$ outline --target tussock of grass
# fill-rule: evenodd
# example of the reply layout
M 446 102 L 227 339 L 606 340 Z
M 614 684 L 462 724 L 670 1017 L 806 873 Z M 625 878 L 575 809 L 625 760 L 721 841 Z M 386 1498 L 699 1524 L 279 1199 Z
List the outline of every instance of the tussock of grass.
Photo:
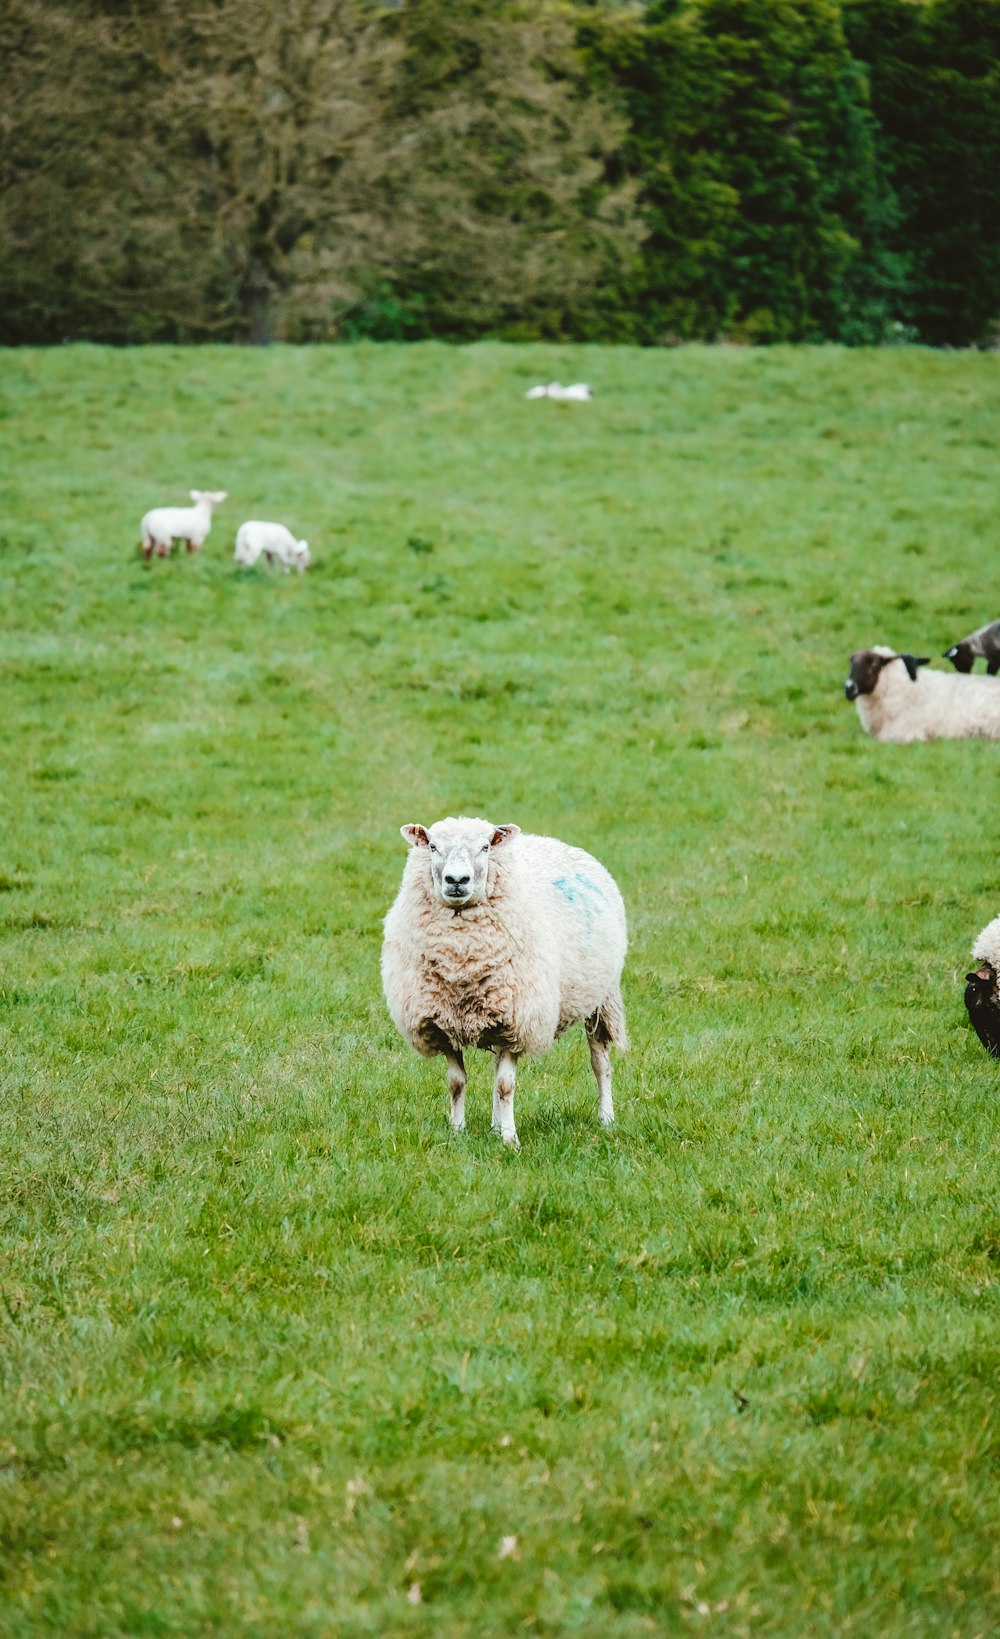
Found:
M 997 1607 L 997 1073 L 964 1023 L 962 984 L 971 937 L 997 909 L 993 746 L 876 747 L 841 696 L 849 652 L 878 640 L 933 653 L 998 611 L 989 583 L 999 385 L 994 357 L 920 352 L 406 348 L 18 352 L 3 357 L 4 818 L 0 856 L 4 1263 L 0 1283 L 0 1611 L 8 1634 L 490 1634 L 975 1635 L 992 1631 Z M 404 863 L 398 824 L 479 811 L 587 845 L 616 873 L 631 913 L 626 995 L 634 1051 L 617 1065 L 618 1126 L 599 1132 L 583 1038 L 569 1037 L 519 1078 L 519 1156 L 491 1139 L 486 1061 L 472 1063 L 468 1134 L 448 1132 L 441 1068 L 408 1054 L 387 1022 L 376 976 L 381 922 Z M 194 485 L 229 489 L 203 555 L 142 564 L 137 518 Z M 234 528 L 245 516 L 281 517 L 310 540 L 316 567 L 288 579 L 231 565 Z M 526 382 L 591 379 L 591 405 L 526 404 Z

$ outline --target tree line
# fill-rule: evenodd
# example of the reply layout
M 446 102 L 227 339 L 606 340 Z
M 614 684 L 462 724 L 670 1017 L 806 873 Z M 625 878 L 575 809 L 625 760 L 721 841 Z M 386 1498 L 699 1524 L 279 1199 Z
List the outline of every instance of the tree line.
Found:
M 684 339 L 990 345 L 1000 337 L 1000 0 L 604 0 L 283 0 L 9 0 L 0 19 L 5 96 L 0 104 L 0 341 L 6 344 L 84 339 L 113 342 L 448 338 L 571 339 L 661 345 Z

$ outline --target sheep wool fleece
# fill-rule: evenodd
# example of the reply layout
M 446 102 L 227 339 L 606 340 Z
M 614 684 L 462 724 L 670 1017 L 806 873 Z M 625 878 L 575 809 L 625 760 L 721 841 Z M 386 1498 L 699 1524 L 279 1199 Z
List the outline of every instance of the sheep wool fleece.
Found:
M 987 961 L 1000 973 L 1000 917 L 996 917 L 984 927 L 975 940 L 971 953 L 974 960 Z
M 571 1024 L 599 1018 L 607 1039 L 622 1050 L 628 1043 L 619 985 L 627 944 L 624 904 L 614 879 L 591 854 L 552 838 L 521 833 L 490 858 L 485 901 L 456 910 L 442 903 L 433 892 L 428 848 L 414 848 L 408 856 L 399 893 L 385 921 L 381 976 L 391 1017 L 406 1041 L 423 1056 L 471 1047 L 539 1055 Z
M 912 682 L 903 664 L 895 663 L 884 667 L 872 694 L 859 696 L 855 703 L 863 729 L 878 740 L 906 743 L 944 738 L 969 738 L 1000 739 L 1000 682 L 996 678 L 921 669 Z M 885 657 L 893 657 L 896 651 L 877 645 L 872 652 Z

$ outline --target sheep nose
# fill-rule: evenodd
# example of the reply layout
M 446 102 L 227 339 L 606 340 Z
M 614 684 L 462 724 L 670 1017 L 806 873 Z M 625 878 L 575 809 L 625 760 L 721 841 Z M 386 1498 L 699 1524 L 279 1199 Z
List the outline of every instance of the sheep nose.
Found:
M 447 888 L 453 892 L 461 892 L 467 890 L 469 886 L 471 878 L 468 873 L 459 876 L 454 874 L 446 873 L 444 877 L 444 881 Z
M 858 688 L 854 680 L 849 678 L 845 683 L 845 695 L 848 700 L 852 700 L 856 698 L 858 693 Z

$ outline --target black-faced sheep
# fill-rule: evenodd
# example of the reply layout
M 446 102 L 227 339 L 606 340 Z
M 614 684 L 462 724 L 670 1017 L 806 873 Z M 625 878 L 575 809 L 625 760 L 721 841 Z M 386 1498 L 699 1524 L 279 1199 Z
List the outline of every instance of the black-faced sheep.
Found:
M 988 675 L 994 676 L 1000 668 L 1000 621 L 992 621 L 948 648 L 944 657 L 951 660 L 956 670 L 964 674 L 973 671 L 975 658 L 986 658 Z
M 980 963 L 979 967 L 966 975 L 965 1002 L 971 1024 L 984 1047 L 992 1056 L 1000 1058 L 1000 992 L 997 987 L 1000 974 L 1000 917 L 997 917 L 980 932 L 972 948 L 972 958 Z
M 878 646 L 853 653 L 845 689 L 846 698 L 855 702 L 863 729 L 879 740 L 906 743 L 944 738 L 970 738 L 1000 739 L 1000 679 L 927 671 L 928 659 Z

